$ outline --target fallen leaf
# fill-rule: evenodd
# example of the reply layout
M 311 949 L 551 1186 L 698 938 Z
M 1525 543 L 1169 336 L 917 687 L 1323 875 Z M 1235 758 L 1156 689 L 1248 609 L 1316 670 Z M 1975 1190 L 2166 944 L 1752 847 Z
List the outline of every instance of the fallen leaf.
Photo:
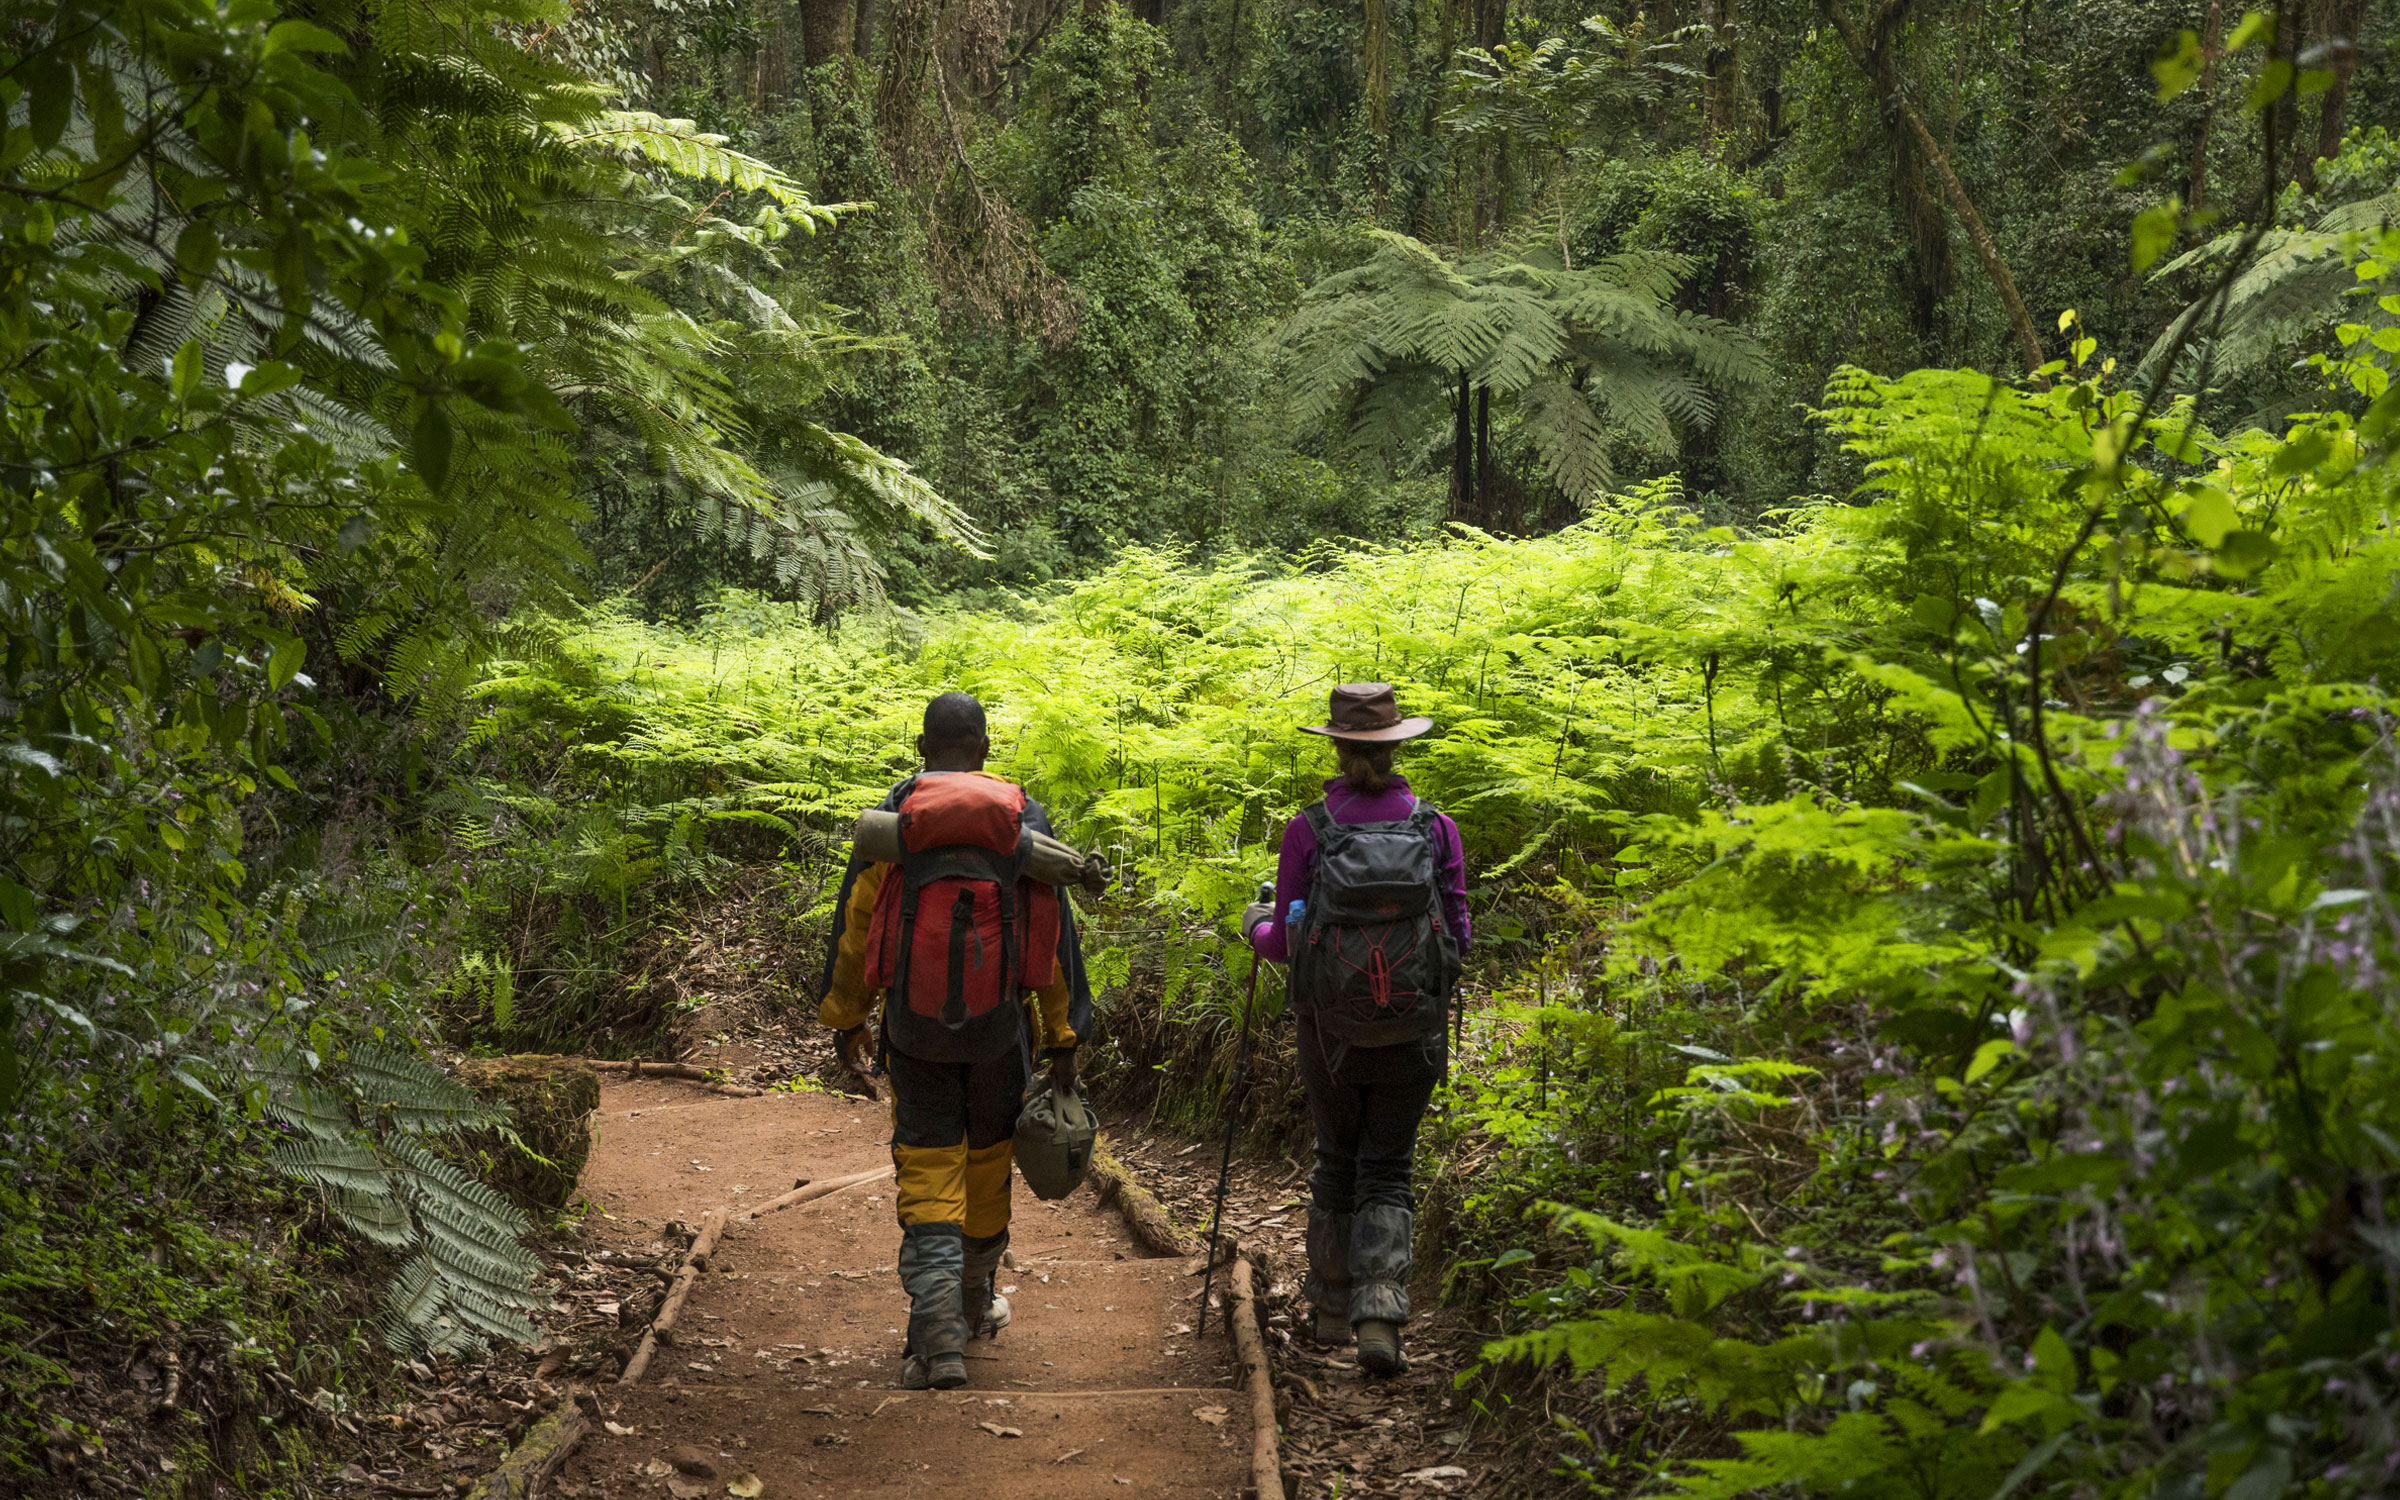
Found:
M 1062 1464 L 1073 1458 L 1082 1455 L 1086 1450 L 1080 1447 L 1063 1453 L 1053 1460 L 1053 1464 Z
M 726 1485 L 726 1493 L 748 1500 L 753 1500 L 762 1494 L 764 1486 L 761 1480 L 753 1472 L 743 1471 L 732 1478 Z
M 712 1493 L 714 1489 L 714 1482 L 677 1474 L 668 1478 L 667 1487 L 674 1500 L 697 1500 Z
M 1195 1409 L 1191 1415 L 1206 1424 L 1219 1427 L 1226 1421 L 1228 1413 L 1226 1408 L 1219 1406 L 1210 1406 Z
M 650 1477 L 662 1477 L 675 1472 L 672 1465 L 661 1459 L 653 1458 L 643 1466 L 642 1473 Z
M 1465 1479 L 1469 1477 L 1467 1469 L 1454 1465 L 1444 1465 L 1424 1468 L 1404 1473 L 1400 1476 L 1403 1482 L 1428 1483 L 1438 1483 L 1454 1479 Z
M 1021 1429 L 1001 1425 L 987 1421 L 975 1424 L 981 1429 L 1001 1438 L 1019 1438 L 1023 1436 Z
M 629 1437 L 635 1435 L 637 1431 L 634 1427 L 618 1423 L 612 1420 L 606 1420 L 603 1425 L 605 1430 L 609 1435 L 617 1437 Z

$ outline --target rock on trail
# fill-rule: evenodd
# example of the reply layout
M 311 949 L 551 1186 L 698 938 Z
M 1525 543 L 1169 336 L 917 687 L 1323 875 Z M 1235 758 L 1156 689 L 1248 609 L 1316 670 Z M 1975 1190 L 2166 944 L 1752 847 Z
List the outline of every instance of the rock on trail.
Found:
M 888 1179 L 728 1227 L 643 1383 L 599 1389 L 601 1418 L 549 1488 L 567 1500 L 755 1494 L 770 1499 L 921 1496 L 949 1484 L 966 1500 L 1006 1497 L 1239 1496 L 1246 1486 L 1250 1436 L 1225 1339 L 1193 1339 L 1196 1262 L 1149 1258 L 1087 1188 L 1060 1205 L 1043 1205 L 1018 1181 L 1011 1268 L 1002 1277 L 1015 1319 L 997 1340 L 969 1346 L 970 1386 L 957 1392 L 901 1392 L 896 1385 L 907 1304 L 893 1271 L 899 1234 Z M 605 1087 L 583 1192 L 603 1212 L 589 1223 L 599 1247 L 648 1245 L 673 1220 L 695 1225 L 713 1207 L 765 1203 L 803 1178 L 822 1180 L 888 1164 L 888 1115 L 875 1103 L 820 1094 L 709 1097 L 667 1081 L 635 1080 Z

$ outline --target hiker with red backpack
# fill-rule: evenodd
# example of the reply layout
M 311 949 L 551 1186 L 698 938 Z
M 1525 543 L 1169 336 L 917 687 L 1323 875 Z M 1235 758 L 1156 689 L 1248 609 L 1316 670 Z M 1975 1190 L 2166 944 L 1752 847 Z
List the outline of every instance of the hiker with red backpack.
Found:
M 1314 1337 L 1322 1345 L 1357 1343 L 1361 1368 L 1385 1376 L 1404 1368 L 1399 1330 L 1408 1321 L 1413 1215 L 1412 1175 L 1417 1130 L 1448 1062 L 1445 1020 L 1469 938 L 1463 848 L 1455 822 L 1416 796 L 1392 767 L 1393 747 L 1432 728 L 1431 719 L 1401 717 L 1390 683 L 1335 686 L 1327 724 L 1306 731 L 1333 739 L 1341 775 L 1325 783 L 1325 797 L 1290 820 L 1282 840 L 1272 903 L 1253 903 L 1241 925 L 1261 959 L 1287 963 L 1299 1065 L 1316 1131 L 1306 1244 Z
M 1008 1240 L 1013 1142 L 1037 1050 L 1049 1058 L 1051 1092 L 1072 1098 L 1077 1039 L 1088 1028 L 1091 1002 L 1069 903 L 1057 888 L 1026 874 L 1034 836 L 1051 833 L 1045 811 L 1020 787 L 982 769 L 990 749 L 984 709 L 972 696 L 953 691 L 930 702 L 917 744 L 925 769 L 894 788 L 877 810 L 898 814 L 899 862 L 872 862 L 854 851 L 837 900 L 819 1019 L 836 1031 L 844 1063 L 863 1078 L 879 1058 L 888 1074 L 893 1100 L 897 1211 L 903 1231 L 897 1271 L 912 1301 L 900 1384 L 907 1389 L 953 1389 L 965 1383 L 964 1350 L 972 1336 L 993 1337 L 1010 1319 L 1009 1307 L 994 1285 Z

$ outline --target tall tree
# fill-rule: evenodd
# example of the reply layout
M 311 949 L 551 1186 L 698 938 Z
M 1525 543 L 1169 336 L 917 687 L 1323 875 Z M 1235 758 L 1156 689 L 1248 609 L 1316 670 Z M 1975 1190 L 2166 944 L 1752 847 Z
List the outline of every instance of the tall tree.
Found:
M 850 55 L 853 37 L 851 0 L 798 0 L 805 63 L 811 71 L 836 57 Z
M 1949 236 L 1939 208 L 1925 191 L 1925 168 L 1931 169 L 1997 291 L 2029 374 L 2044 363 L 2041 345 L 2013 278 L 1986 225 L 1922 117 L 1908 98 L 1897 47 L 1912 0 L 1879 0 L 1863 27 L 1844 11 L 1842 0 L 1820 0 L 1821 8 L 1840 35 L 1854 61 L 1876 87 L 1893 155 L 1904 221 L 1928 272 L 1920 285 L 1920 332 L 1930 331 L 1931 305 L 1921 299 L 1937 295 L 1949 278 Z

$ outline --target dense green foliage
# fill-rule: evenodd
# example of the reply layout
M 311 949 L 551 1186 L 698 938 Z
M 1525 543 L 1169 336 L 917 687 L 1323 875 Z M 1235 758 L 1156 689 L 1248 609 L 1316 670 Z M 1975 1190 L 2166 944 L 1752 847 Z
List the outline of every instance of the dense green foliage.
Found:
M 1599 472 L 1627 484 L 1673 472 L 1711 515 L 1740 519 L 1856 482 L 1842 447 L 1804 416 L 1839 365 L 1893 375 L 1922 365 L 2023 370 L 2058 352 L 2055 319 L 2071 308 L 2104 347 L 2131 357 L 2206 287 L 2210 265 L 2190 252 L 2268 200 L 2278 226 L 2296 231 L 2388 190 L 2395 75 L 2387 8 L 2331 3 L 2295 8 L 2274 47 L 2198 0 L 2143 0 L 2001 11 L 1934 0 L 1679 0 L 1667 6 L 1480 0 L 1326 8 L 1305 0 L 977 8 L 961 0 L 790 0 L 763 6 L 613 4 L 587 18 L 621 40 L 626 86 L 651 108 L 692 116 L 810 184 L 822 201 L 873 199 L 872 228 L 827 238 L 796 262 L 798 282 L 876 337 L 899 340 L 831 392 L 842 422 L 916 464 L 996 538 L 996 562 L 920 552 L 895 586 L 914 605 L 964 584 L 1036 584 L 1103 564 L 1118 541 L 1295 551 L 1317 535 L 1392 541 L 1447 518 L 1531 532 L 1571 522 Z M 1383 401 L 1362 429 L 1347 391 L 1261 369 L 1256 347 L 1316 286 L 1319 304 L 1368 277 L 1403 243 L 1495 288 L 1642 253 L 1674 272 L 1673 307 L 1735 325 L 1763 355 L 1757 369 L 1658 367 L 1696 387 L 1665 410 L 1611 411 L 1570 361 L 1531 377 L 1513 366 L 1445 372 L 1450 400 Z M 2242 348 L 2178 372 L 2213 422 L 2301 409 L 2312 387 L 2293 362 L 2331 336 L 2338 290 L 2318 280 L 2228 339 Z M 2315 82 L 2275 99 L 2276 159 L 2263 154 L 2252 89 L 2305 53 Z M 690 614 L 708 595 L 659 581 L 636 601 L 650 614 Z M 600 559 L 611 583 L 633 583 L 659 561 L 654 539 L 636 557 Z M 2148 65 L 2162 47 L 2183 86 L 2162 100 Z M 1472 461 L 1460 462 L 1454 408 L 1473 404 Z M 761 577 L 721 567 L 707 579 L 760 588 Z
M 436 1148 L 452 1132 L 503 1128 L 412 1045 L 639 1048 L 666 1017 L 640 976 L 664 919 L 738 889 L 808 952 L 848 819 L 898 772 L 923 698 L 959 686 L 993 707 L 1001 762 L 1129 875 L 1090 915 L 1106 1032 L 1094 1076 L 1187 1113 L 1232 1041 L 1229 918 L 1327 769 L 1302 724 L 1331 680 L 1385 677 L 1444 727 L 1405 767 L 1467 830 L 1483 936 L 1426 1249 L 1499 1334 L 1471 1394 L 1498 1415 L 1542 1382 L 1550 1427 L 1502 1421 L 1564 1485 L 1704 1493 L 2333 1495 L 2376 1490 L 2393 1445 L 2395 808 L 2394 147 L 2390 16 L 2338 3 L 2238 20 L 2165 0 L 2028 10 L 1906 5 L 1364 6 L 593 5 L 140 1 L 11 15 L 0 158 L 0 618 L 0 1168 L 0 1473 L 110 1438 L 74 1371 L 127 1339 L 187 1350 L 227 1420 L 170 1429 L 236 1486 L 271 1487 L 301 1383 L 371 1388 L 393 1354 L 523 1334 L 531 1224 Z
M 679 123 L 613 110 L 575 66 L 531 44 L 540 12 L 396 4 L 286 16 L 270 5 L 188 6 L 169 2 L 12 15 L 0 184 L 0 336 L 9 395 L 0 440 L 8 500 L 0 599 L 6 622 L 0 794 L 0 1098 L 15 1189 L 38 1207 L 79 1176 L 134 1176 L 193 1137 L 231 1140 L 237 1164 L 179 1211 L 195 1221 L 266 1191 L 249 1168 L 294 1128 L 334 1129 L 309 1076 L 355 1079 L 380 1035 L 405 1043 L 443 971 L 427 946 L 440 893 L 379 845 L 377 801 L 411 788 L 426 762 L 408 711 L 435 719 L 473 678 L 515 609 L 571 596 L 583 564 L 577 447 L 610 423 L 632 432 L 651 463 L 706 493 L 817 599 L 859 598 L 879 571 L 863 540 L 904 514 L 964 539 L 962 520 L 904 467 L 856 439 L 813 424 L 779 423 L 772 450 L 752 438 L 721 362 L 739 348 L 758 404 L 783 384 L 821 388 L 835 351 L 739 276 L 788 233 L 831 223 L 783 174 Z M 461 1315 L 453 1340 L 524 1327 L 507 1309 L 531 1276 L 519 1215 L 418 1148 L 370 1099 L 371 1147 L 326 1137 L 336 1215 L 388 1250 L 429 1238 L 433 1249 L 402 1272 L 390 1325 L 405 1340 Z M 0 1464 L 29 1463 L 43 1398 L 140 1288 L 115 1277 L 80 1291 L 30 1269 L 13 1277 L 41 1331 L 0 1349 L 0 1388 L 22 1418 Z M 743 307 L 750 326 L 677 306 L 679 277 Z M 181 1256 L 208 1236 L 166 1231 L 160 1265 L 205 1275 L 224 1255 Z M 246 1348 L 240 1322 L 209 1321 L 204 1337 Z

